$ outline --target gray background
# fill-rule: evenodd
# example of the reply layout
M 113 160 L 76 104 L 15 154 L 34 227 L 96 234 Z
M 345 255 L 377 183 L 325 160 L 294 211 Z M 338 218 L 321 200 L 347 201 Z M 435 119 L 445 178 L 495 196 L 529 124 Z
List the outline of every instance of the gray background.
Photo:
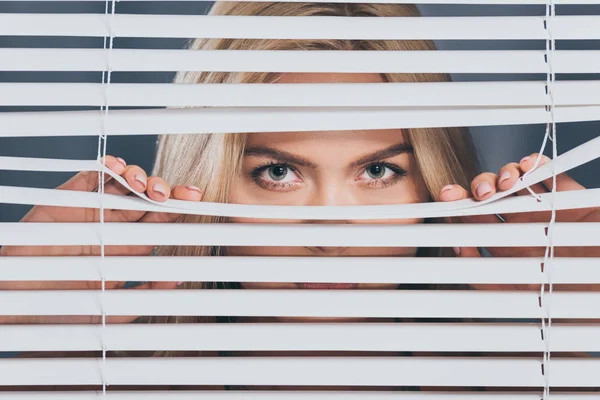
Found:
M 505 163 L 518 160 L 524 156 L 539 150 L 545 127 L 541 125 L 484 127 L 470 129 L 478 147 L 484 170 L 496 171 Z M 97 138 L 93 137 L 53 138 L 0 138 L 0 155 L 5 156 L 95 159 L 97 150 Z M 544 6 L 421 5 L 420 9 L 424 16 L 442 16 L 545 15 Z M 75 12 L 104 13 L 105 1 L 0 1 L 0 13 L 51 12 Z M 137 164 L 148 170 L 152 168 L 156 137 L 149 135 L 132 137 L 113 136 L 108 139 L 108 154 L 121 156 L 131 164 Z M 205 14 L 212 3 L 195 1 L 120 1 L 116 7 L 117 13 L 149 14 Z M 41 47 L 102 48 L 103 38 L 40 37 L 0 37 L 0 47 Z M 79 72 L 58 73 L 20 72 L 0 72 L 0 82 L 101 82 L 101 73 Z M 55 188 L 72 174 L 0 171 L 0 185 L 40 187 Z M 558 133 L 559 154 L 598 136 L 600 123 L 559 124 Z M 439 49 L 545 49 L 545 41 L 444 41 L 437 43 Z M 115 38 L 114 48 L 183 48 L 188 40 L 174 39 L 145 39 Z M 174 73 L 121 73 L 112 73 L 112 82 L 170 82 Z M 573 170 L 572 175 L 587 187 L 600 187 L 600 160 Z M 545 79 L 545 75 L 455 75 L 453 80 L 502 80 Z M 29 208 L 28 206 L 0 204 L 0 221 L 18 221 Z M 557 14 L 600 14 L 600 6 L 557 6 Z M 557 42 L 557 49 L 600 49 L 600 43 L 594 41 L 564 42 Z M 40 107 L 0 107 L 0 111 L 45 110 Z M 592 75 L 562 75 L 557 79 L 600 79 Z

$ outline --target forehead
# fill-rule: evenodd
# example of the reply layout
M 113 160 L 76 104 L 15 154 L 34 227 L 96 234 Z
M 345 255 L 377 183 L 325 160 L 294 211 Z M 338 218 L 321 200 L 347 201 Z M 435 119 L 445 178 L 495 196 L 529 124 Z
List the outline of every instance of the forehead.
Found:
M 252 133 L 248 135 L 246 144 L 248 147 L 257 146 L 266 146 L 290 151 L 301 152 L 314 152 L 326 150 L 339 152 L 340 151 L 346 151 L 350 153 L 376 151 L 382 148 L 397 144 L 404 143 L 405 139 L 402 131 L 398 129 L 391 130 L 365 130 L 331 131 L 289 132 L 268 132 Z
M 384 83 L 385 81 L 381 74 L 369 73 L 362 74 L 356 73 L 284 73 L 279 75 L 273 83 Z
M 268 146 L 288 150 L 303 151 L 315 151 L 326 146 L 334 146 L 329 149 L 342 149 L 354 153 L 356 149 L 362 148 L 366 152 L 405 142 L 404 134 L 399 128 L 389 130 L 357 130 L 335 131 L 286 132 L 252 133 L 247 136 L 247 146 Z M 385 82 L 381 74 L 342 74 L 320 73 L 285 73 L 280 75 L 274 83 L 370 83 Z

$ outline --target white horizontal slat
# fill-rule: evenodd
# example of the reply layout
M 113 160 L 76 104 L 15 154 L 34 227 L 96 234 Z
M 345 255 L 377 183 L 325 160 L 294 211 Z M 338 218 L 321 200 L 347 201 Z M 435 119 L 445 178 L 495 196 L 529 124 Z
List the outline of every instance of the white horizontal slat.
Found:
M 513 390 L 509 393 L 500 393 L 488 391 L 482 392 L 443 392 L 439 391 L 431 392 L 422 391 L 418 392 L 372 391 L 261 391 L 254 390 L 244 391 L 122 391 L 109 390 L 104 397 L 113 400 L 140 400 L 144 399 L 161 400 L 196 400 L 200 397 L 204 400 L 234 400 L 245 399 L 262 400 L 266 399 L 289 400 L 320 400 L 361 399 L 378 400 L 382 399 L 407 400 L 513 400 L 539 400 L 541 395 L 535 392 L 518 392 Z M 43 400 L 98 400 L 99 392 L 74 391 L 68 392 L 22 392 L 3 392 L 3 400 L 22 400 L 26 399 Z M 600 395 L 589 393 L 559 393 L 551 395 L 553 399 L 562 400 L 600 400 Z
M 0 106 L 34 106 L 99 106 L 107 103 L 114 107 L 126 106 L 147 107 L 173 106 L 194 107 L 206 106 L 225 107 L 345 107 L 368 106 L 384 107 L 397 106 L 533 106 L 550 104 L 550 99 L 545 90 L 545 81 L 533 82 L 445 82 L 423 83 L 342 83 L 316 84 L 138 84 L 64 83 L 0 83 Z M 596 87 L 600 82 L 587 81 L 584 86 L 579 82 L 556 82 L 555 102 L 558 106 L 570 103 L 562 97 L 563 87 L 576 85 L 580 91 L 578 97 L 571 99 L 579 105 L 596 105 L 585 94 Z
M 101 229 L 104 245 L 188 245 L 225 246 L 293 246 L 414 247 L 454 247 L 458 246 L 473 247 L 546 247 L 548 241 L 545 233 L 546 223 L 474 224 L 401 224 L 397 225 L 337 224 L 228 224 L 136 223 L 106 223 L 101 227 L 99 223 L 0 223 L 0 245 L 24 245 L 53 246 L 99 245 Z M 553 242 L 555 246 L 600 246 L 600 223 L 555 223 Z
M 507 292 L 478 291 L 374 290 L 220 290 L 108 290 L 100 302 L 101 290 L 0 290 L 0 315 L 16 316 L 65 315 L 101 315 L 103 311 L 110 316 L 184 316 L 189 315 L 226 316 L 349 317 L 396 318 L 543 318 L 547 313 L 538 304 L 538 291 Z M 551 295 L 552 306 L 549 314 L 554 318 L 574 318 L 589 319 L 600 318 L 600 292 L 556 292 Z
M 437 386 L 460 387 L 476 386 L 497 387 L 544 387 L 544 378 L 540 371 L 540 360 L 530 359 L 418 358 L 365 357 L 357 358 L 336 357 L 332 358 L 248 358 L 225 358 L 133 358 L 107 359 L 104 371 L 107 383 L 111 385 L 179 385 L 192 384 L 225 385 L 310 385 L 411 386 Z M 86 385 L 102 383 L 102 360 L 72 358 L 68 359 L 26 359 L 0 360 L 0 385 Z M 600 360 L 588 359 L 553 359 L 549 382 L 551 386 L 570 387 L 594 387 L 599 385 L 598 371 Z
M 438 108 L 432 107 L 380 108 L 376 107 L 360 108 L 266 108 L 262 107 L 246 108 L 215 108 L 128 110 L 112 110 L 108 113 L 97 111 L 11 112 L 0 113 L 0 137 L 31 136 L 97 136 L 101 134 L 114 135 L 189 134 L 252 132 L 267 132 L 329 130 L 386 129 L 405 128 L 484 126 L 534 124 L 550 123 L 550 113 L 542 106 L 532 107 L 488 107 Z M 555 118 L 558 123 L 565 122 L 594 121 L 599 119 L 600 107 L 596 106 L 566 107 L 555 107 Z
M 356 3 L 409 4 L 468 4 L 491 5 L 543 5 L 547 4 L 548 0 L 415 0 L 343 0 L 315 0 L 314 3 L 321 3 L 325 2 L 330 3 L 337 3 L 341 2 L 346 3 Z M 554 0 L 553 3 L 557 5 L 562 4 L 578 4 L 587 5 L 600 4 L 600 0 Z M 222 0 L 224 1 L 247 2 L 256 2 L 256 0 Z M 147 0 L 117 0 L 126 2 L 145 1 Z M 282 0 L 280 2 L 294 2 L 297 0 Z M 72 0 L 75 1 L 98 1 L 96 0 Z M 179 0 L 182 1 L 198 1 L 196 0 Z M 35 0 L 22 0 L 25 1 L 37 1 Z
M 220 71 L 243 72 L 330 72 L 353 73 L 549 73 L 549 65 L 545 60 L 545 51 L 333 51 L 223 50 L 151 50 L 129 49 L 50 49 L 6 48 L 0 50 L 0 70 L 11 71 L 105 71 L 109 65 L 112 71 Z M 566 51 L 554 51 L 552 60 L 554 73 L 600 73 L 600 51 Z
M 540 400 L 540 393 L 526 392 L 497 393 L 489 391 L 483 392 L 443 392 L 439 391 L 431 392 L 424 392 L 364 391 L 261 391 L 254 390 L 243 391 L 121 391 L 109 390 L 104 397 L 113 400 L 186 400 L 202 398 L 204 400 L 234 400 L 245 399 L 262 400 L 266 399 L 289 400 L 325 400 L 356 399 L 391 400 L 465 400 Z M 22 400 L 26 399 L 43 400 L 98 400 L 99 392 L 74 391 L 68 392 L 22 392 L 3 392 L 3 400 Z M 552 395 L 553 399 L 562 400 L 600 400 L 600 395 L 585 393 L 579 393 L 567 394 L 559 393 Z
M 101 270 L 106 281 L 145 281 L 253 282 L 378 283 L 416 284 L 538 284 L 548 281 L 542 271 L 543 258 L 409 258 L 387 257 L 246 257 L 242 256 L 216 257 L 154 257 L 112 256 L 102 259 L 98 257 L 42 257 L 4 256 L 0 270 L 0 281 L 101 281 Z M 555 258 L 545 266 L 552 269 L 552 282 L 556 284 L 600 284 L 600 259 L 591 257 L 579 258 Z
M 168 206 L 150 203 L 144 199 L 137 197 L 104 194 L 103 204 L 106 209 L 164 212 L 168 209 L 184 214 L 213 215 L 232 217 L 246 217 L 272 219 L 280 219 L 285 216 L 297 219 L 361 220 L 411 218 L 434 218 L 456 216 L 502 214 L 547 211 L 551 210 L 552 193 L 540 194 L 542 202 L 531 196 L 508 197 L 492 202 L 480 204 L 472 200 L 449 203 L 406 204 L 385 206 L 313 206 L 309 207 L 293 206 L 280 206 L 274 209 L 270 206 L 243 206 L 226 203 L 197 203 L 193 208 L 186 208 L 191 204 L 179 203 L 186 206 L 180 209 L 172 202 Z M 90 208 L 100 208 L 98 193 L 50 189 L 0 186 L 0 203 Z M 556 193 L 554 198 L 555 210 L 561 210 L 600 207 L 600 188 Z
M 428 352 L 544 352 L 545 348 L 539 323 L 517 324 L 445 324 L 423 323 L 419 324 L 399 323 L 346 323 L 342 324 L 322 323 L 215 324 L 202 323 L 198 324 L 118 324 L 105 327 L 86 325 L 0 325 L 0 351 L 101 351 L 103 345 L 107 351 L 346 351 Z M 552 324 L 550 350 L 554 352 L 600 352 L 600 326 Z
M 546 94 L 545 81 L 529 81 L 525 82 L 423 82 L 292 84 L 129 84 L 73 83 L 0 83 L 0 105 L 5 106 L 19 105 L 24 106 L 40 105 L 51 106 L 102 106 L 108 101 L 112 107 L 126 106 L 133 107 L 205 107 L 356 107 L 487 106 L 537 106 L 550 104 L 550 97 Z M 556 105 L 600 105 L 600 81 L 557 81 L 555 85 L 554 100 Z
M 0 14 L 0 35 L 55 36 L 93 36 L 136 37 L 215 38 L 258 38 L 315 39 L 319 38 L 334 39 L 535 39 L 546 39 L 542 17 L 517 17 L 457 18 L 363 17 L 354 18 L 321 16 L 317 17 L 232 16 L 142 15 L 117 14 L 113 16 L 101 14 L 12 14 Z M 306 26 L 312 27 L 307 31 Z
M 60 83 L 0 83 L 0 106 L 20 106 L 100 106 L 107 103 L 114 107 L 126 106 L 133 107 L 159 107 L 163 106 L 184 107 L 212 106 L 217 107 L 362 107 L 469 106 L 537 106 L 550 104 L 550 97 L 546 94 L 545 81 L 531 82 L 419 82 L 296 84 L 142 84 Z M 600 81 L 560 81 L 555 84 L 555 105 L 600 105 Z
M 357 358 L 345 357 L 311 358 L 287 357 L 267 358 L 251 357 L 220 357 L 216 358 L 133 358 L 107 359 L 104 373 L 108 385 L 176 385 L 195 384 L 218 385 L 305 385 L 410 386 L 487 386 L 538 387 L 544 385 L 544 379 L 540 371 L 540 359 L 488 359 L 363 357 Z M 101 383 L 101 360 L 89 359 L 15 359 L 0 361 L 0 385 L 85 385 Z M 552 382 L 568 382 L 568 373 L 560 366 L 568 360 L 553 360 Z M 588 387 L 598 385 L 599 376 L 588 371 L 578 380 Z M 584 367 L 599 368 L 600 360 L 588 363 L 575 359 L 570 366 L 578 370 Z
M 548 0 L 374 0 L 314 0 L 313 3 L 321 3 L 325 2 L 330 3 L 337 3 L 341 2 L 346 3 L 374 3 L 407 4 L 467 4 L 490 5 L 543 5 L 547 4 Z M 587 5 L 600 4 L 600 0 L 554 0 L 553 3 L 557 5 L 562 4 L 578 4 Z M 224 1 L 247 2 L 254 2 L 257 0 L 221 0 Z M 281 0 L 279 2 L 294 2 L 297 0 Z M 144 0 L 117 0 L 120 1 L 146 1 Z M 79 1 L 98 1 L 96 0 L 76 0 Z M 196 0 L 179 0 L 182 1 L 198 1 Z M 22 0 L 25 1 L 37 1 L 35 0 Z
M 0 35 L 55 36 L 91 36 L 138 37 L 203 38 L 333 39 L 398 40 L 430 39 L 435 40 L 518 40 L 529 39 L 546 40 L 547 32 L 544 28 L 544 16 L 508 17 L 352 17 L 318 16 L 314 17 L 266 16 L 167 15 L 97 14 L 11 14 L 0 14 Z M 571 39 L 590 40 L 600 38 L 599 16 L 557 16 L 553 18 L 552 32 L 555 39 Z M 306 26 L 312 27 L 307 31 Z

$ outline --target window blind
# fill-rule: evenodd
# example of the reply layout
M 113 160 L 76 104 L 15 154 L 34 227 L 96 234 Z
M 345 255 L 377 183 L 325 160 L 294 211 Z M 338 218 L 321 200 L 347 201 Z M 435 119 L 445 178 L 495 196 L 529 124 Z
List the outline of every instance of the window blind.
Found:
M 590 355 L 600 351 L 600 293 L 584 289 L 600 284 L 598 257 L 554 257 L 554 247 L 600 247 L 600 222 L 564 222 L 553 219 L 544 222 L 499 224 L 212 224 L 92 222 L 0 223 L 0 246 L 100 245 L 101 256 L 7 256 L 0 258 L 0 282 L 99 282 L 101 290 L 0 290 L 0 316 L 97 316 L 102 323 L 0 324 L 0 352 L 25 352 L 26 357 L 0 358 L 0 387 L 3 399 L 85 399 L 101 395 L 116 399 L 250 398 L 309 399 L 412 397 L 449 400 L 454 398 L 543 399 L 598 398 L 600 360 Z M 53 111 L 0 112 L 0 137 L 100 136 L 98 156 L 106 153 L 106 140 L 115 135 L 189 134 L 446 127 L 545 124 L 554 157 L 508 190 L 483 201 L 364 206 L 294 206 L 248 205 L 170 200 L 161 204 L 138 192 L 135 196 L 1 185 L 0 203 L 166 212 L 194 215 L 290 220 L 381 220 L 403 218 L 435 218 L 600 208 L 600 189 L 511 196 L 519 191 L 600 158 L 600 136 L 558 156 L 560 123 L 599 120 L 600 80 L 562 80 L 560 74 L 594 74 L 600 72 L 600 51 L 556 49 L 555 40 L 600 40 L 599 15 L 557 15 L 555 5 L 600 3 L 592 0 L 420 0 L 421 4 L 540 4 L 541 15 L 494 17 L 309 17 L 119 14 L 117 2 L 107 0 L 105 14 L 0 13 L 0 36 L 105 37 L 104 49 L 0 48 L 0 71 L 104 71 L 101 83 L 0 82 L 0 106 L 54 107 Z M 422 258 L 372 257 L 153 257 L 104 255 L 104 245 L 281 246 L 546 247 L 545 257 Z M 392 51 L 256 50 L 158 50 L 113 48 L 113 38 L 202 38 L 382 40 L 536 40 L 546 43 L 546 50 Z M 247 84 L 111 83 L 111 72 L 177 71 L 393 73 L 545 74 L 542 80 L 395 83 Z M 219 290 L 215 289 L 109 290 L 104 285 L 112 281 L 161 282 L 335 282 L 416 285 L 404 290 Z M 111 323 L 129 316 L 352 317 L 414 319 L 404 323 Z M 66 172 L 95 171 L 112 178 L 131 191 L 129 184 L 97 160 L 50 159 L 2 156 L 1 171 Z M 247 391 L 205 390 L 211 385 L 390 387 L 412 391 Z M 286 356 L 214 357 L 198 356 L 148 357 L 120 352 L 285 351 Z M 381 352 L 377 355 L 301 357 L 301 351 Z M 436 289 L 441 285 L 506 285 L 504 290 Z M 551 285 L 568 285 L 569 290 L 553 291 Z M 74 106 L 102 109 L 72 112 Z M 400 0 L 384 0 L 377 3 L 414 3 Z M 81 352 L 94 352 L 91 357 L 75 356 Z M 537 290 L 519 290 L 521 284 Z

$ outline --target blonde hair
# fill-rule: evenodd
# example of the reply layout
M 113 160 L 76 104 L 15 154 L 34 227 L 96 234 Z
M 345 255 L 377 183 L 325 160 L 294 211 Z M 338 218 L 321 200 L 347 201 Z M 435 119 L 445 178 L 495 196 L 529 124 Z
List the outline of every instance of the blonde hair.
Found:
M 194 184 L 203 190 L 203 201 L 214 202 L 227 202 L 231 184 L 239 171 L 246 138 L 246 134 L 208 134 L 204 135 L 165 135 L 160 137 L 154 174 L 163 177 L 171 185 Z M 442 129 L 410 129 L 405 132 L 406 140 L 413 145 L 415 157 L 432 200 L 437 200 L 442 187 L 453 182 L 467 188 L 477 172 L 477 157 L 469 135 L 465 130 L 457 128 Z M 218 2 L 211 8 L 211 15 L 298 16 L 364 16 L 369 17 L 420 16 L 414 5 L 396 4 L 286 3 Z M 285 50 L 299 49 L 324 50 L 435 50 L 434 44 L 428 41 L 326 40 L 198 39 L 191 42 L 189 48 L 195 50 Z M 268 73 L 190 72 L 181 72 L 176 75 L 175 83 L 258 83 L 271 82 L 277 79 L 277 74 Z M 198 247 L 172 246 L 158 248 L 159 255 L 198 255 L 205 256 L 222 254 L 220 249 L 212 247 Z M 382 74 L 383 80 L 391 82 L 429 82 L 450 80 L 444 74 Z M 184 216 L 180 222 L 193 222 L 212 223 L 225 221 L 223 217 L 200 216 Z M 186 287 L 218 288 L 222 285 L 217 283 L 185 283 Z M 175 322 L 199 321 L 203 319 L 183 317 L 166 319 Z

